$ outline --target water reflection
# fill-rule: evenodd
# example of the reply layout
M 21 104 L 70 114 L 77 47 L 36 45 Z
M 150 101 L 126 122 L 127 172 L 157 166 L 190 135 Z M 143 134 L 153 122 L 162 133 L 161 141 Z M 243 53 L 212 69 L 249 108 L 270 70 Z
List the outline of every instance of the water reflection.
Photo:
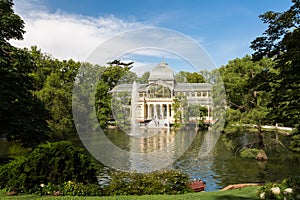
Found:
M 186 128 L 175 131 L 171 129 L 167 128 L 142 128 L 141 127 L 139 131 L 135 131 L 141 136 L 136 137 L 125 135 L 127 134 L 120 131 L 115 130 L 111 131 L 106 131 L 106 135 L 113 144 L 124 150 L 126 149 L 127 154 L 123 158 L 123 164 L 118 159 L 118 163 L 114 162 L 118 167 L 122 166 L 121 170 L 122 169 L 127 171 L 148 172 L 163 169 L 161 168 L 166 168 L 171 164 L 184 153 L 194 140 L 197 133 L 196 132 L 194 127 L 188 130 Z M 124 139 L 125 143 L 121 142 L 120 138 Z

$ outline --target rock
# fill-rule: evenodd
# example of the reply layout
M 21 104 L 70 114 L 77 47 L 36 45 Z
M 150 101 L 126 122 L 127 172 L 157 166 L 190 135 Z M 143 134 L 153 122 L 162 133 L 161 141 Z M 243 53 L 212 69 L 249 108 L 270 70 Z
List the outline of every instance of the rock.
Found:
M 264 161 L 268 160 L 268 158 L 264 150 L 260 150 L 257 155 L 256 158 L 258 161 Z
M 60 191 L 55 191 L 53 194 L 53 196 L 62 196 L 64 194 Z
M 18 195 L 18 192 L 14 190 L 13 191 L 7 192 L 6 195 L 9 196 L 14 196 Z
M 261 183 L 244 183 L 242 184 L 237 184 L 229 185 L 222 189 L 220 190 L 223 191 L 235 189 L 238 189 L 251 186 L 261 186 L 265 184 Z

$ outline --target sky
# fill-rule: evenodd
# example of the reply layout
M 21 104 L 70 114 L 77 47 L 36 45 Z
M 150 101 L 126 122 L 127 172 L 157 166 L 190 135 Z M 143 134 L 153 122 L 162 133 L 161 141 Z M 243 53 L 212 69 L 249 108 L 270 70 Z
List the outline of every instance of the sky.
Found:
M 25 23 L 25 30 L 24 41 L 11 41 L 13 45 L 20 47 L 28 47 L 35 45 L 43 51 L 61 60 L 68 59 L 73 59 L 77 61 L 86 61 L 98 46 L 105 42 L 109 41 L 117 35 L 132 30 L 148 27 L 154 27 L 161 28 L 176 32 L 190 38 L 203 48 L 216 67 L 226 65 L 229 60 L 243 57 L 247 54 L 251 54 L 253 50 L 249 48 L 251 41 L 262 34 L 267 26 L 257 17 L 267 11 L 276 11 L 280 12 L 288 9 L 292 4 L 290 0 L 211 0 L 207 1 L 201 0 L 188 1 L 178 0 L 167 1 L 163 0 L 52 0 L 15 0 L 15 12 L 22 17 Z M 137 66 L 145 66 L 149 63 L 158 63 L 162 59 L 173 65 L 183 65 L 184 61 L 179 62 L 170 52 L 163 52 L 151 49 L 152 51 L 142 51 L 120 56 L 124 60 L 134 60 Z M 156 59 L 148 59 L 147 56 L 152 57 L 155 53 Z M 176 42 L 171 45 L 176 46 Z

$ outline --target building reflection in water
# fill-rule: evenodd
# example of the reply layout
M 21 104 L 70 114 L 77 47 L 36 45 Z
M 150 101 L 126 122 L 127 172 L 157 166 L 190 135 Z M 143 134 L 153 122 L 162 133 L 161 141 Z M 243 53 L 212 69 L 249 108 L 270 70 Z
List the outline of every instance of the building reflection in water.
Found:
M 175 131 L 169 128 L 152 128 L 146 129 L 140 128 L 140 133 L 139 137 L 130 137 L 129 142 L 129 155 L 130 171 L 134 171 L 145 172 L 156 170 L 169 167 L 177 159 L 188 149 L 196 136 L 196 132 L 195 127 L 190 128 L 183 128 L 179 130 Z

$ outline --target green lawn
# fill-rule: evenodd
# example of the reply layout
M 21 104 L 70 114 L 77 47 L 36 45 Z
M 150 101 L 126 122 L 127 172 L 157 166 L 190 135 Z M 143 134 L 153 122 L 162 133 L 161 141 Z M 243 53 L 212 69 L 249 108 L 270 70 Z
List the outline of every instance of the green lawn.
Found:
M 85 199 L 92 200 L 96 199 L 103 200 L 134 200 L 138 199 L 143 200 L 183 200 L 181 199 L 188 200 L 200 199 L 211 200 L 253 200 L 257 199 L 256 192 L 259 187 L 255 186 L 253 187 L 247 187 L 242 189 L 238 189 L 226 191 L 209 192 L 193 193 L 181 195 L 160 195 L 138 196 L 125 196 L 93 197 L 85 197 L 61 196 L 57 197 L 51 196 L 24 195 L 12 196 L 5 196 L 4 192 L 0 190 L 0 199 L 9 200 L 7 199 L 18 200 L 16 199 L 25 200 L 37 199 L 48 200 L 54 200 L 58 199 L 60 200 L 81 199 L 79 200 Z

